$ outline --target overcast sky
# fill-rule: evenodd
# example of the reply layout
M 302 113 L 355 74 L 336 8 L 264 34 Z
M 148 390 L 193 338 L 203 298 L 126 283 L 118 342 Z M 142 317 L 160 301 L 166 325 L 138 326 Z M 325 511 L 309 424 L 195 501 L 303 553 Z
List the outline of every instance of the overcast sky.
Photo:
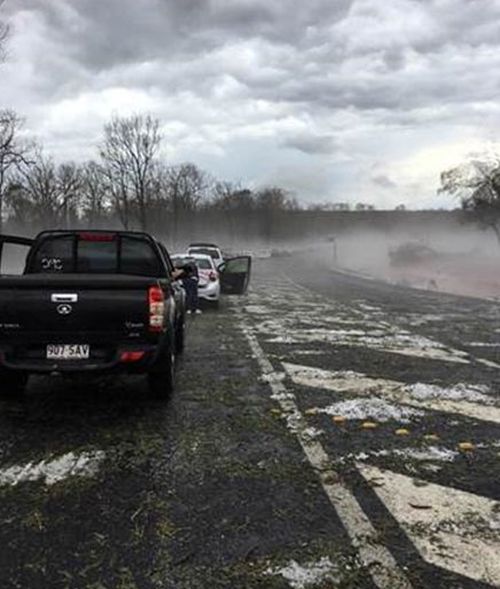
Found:
M 221 178 L 243 182 L 248 185 L 277 184 L 294 191 L 301 201 L 363 201 L 390 208 L 401 203 L 413 208 L 455 205 L 449 199 L 436 196 L 440 170 L 460 162 L 469 153 L 497 141 L 500 129 L 500 0 L 182 0 L 7 0 L 2 12 L 13 27 L 8 60 L 0 69 L 0 107 L 12 107 L 26 117 L 26 131 L 37 136 L 58 160 L 92 158 L 104 123 L 114 114 L 150 111 L 162 121 L 165 155 L 172 164 L 190 160 Z

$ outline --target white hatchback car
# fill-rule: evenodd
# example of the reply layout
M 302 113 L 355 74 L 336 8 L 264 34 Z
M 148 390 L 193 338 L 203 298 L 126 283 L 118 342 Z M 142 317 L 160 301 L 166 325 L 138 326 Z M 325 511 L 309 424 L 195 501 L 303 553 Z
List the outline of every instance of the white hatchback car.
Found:
M 179 263 L 183 264 L 188 261 L 194 261 L 198 269 L 199 276 L 198 291 L 199 298 L 210 302 L 218 308 L 221 291 L 221 285 L 220 276 L 216 266 L 215 261 L 210 255 L 188 253 L 184 254 L 176 254 L 170 257 L 175 266 Z
M 213 259 L 216 269 L 224 263 L 224 258 L 221 249 L 215 244 L 197 242 L 199 243 L 191 243 L 188 247 L 187 251 L 188 255 L 208 255 Z

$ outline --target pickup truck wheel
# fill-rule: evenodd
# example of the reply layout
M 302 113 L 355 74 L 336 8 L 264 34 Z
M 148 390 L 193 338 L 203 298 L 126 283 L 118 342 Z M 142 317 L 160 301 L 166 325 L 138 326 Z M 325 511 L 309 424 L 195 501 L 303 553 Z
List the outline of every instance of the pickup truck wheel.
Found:
M 179 324 L 176 330 L 175 339 L 175 351 L 176 355 L 180 355 L 184 351 L 185 343 L 185 323 L 183 318 L 179 323 Z
M 28 380 L 28 376 L 22 373 L 8 372 L 0 371 L 0 393 L 3 398 L 12 398 L 23 394 Z
M 153 398 L 166 401 L 173 391 L 174 385 L 175 357 L 174 352 L 169 350 L 163 359 L 158 364 L 155 368 L 155 371 L 148 374 L 148 378 L 149 392 Z

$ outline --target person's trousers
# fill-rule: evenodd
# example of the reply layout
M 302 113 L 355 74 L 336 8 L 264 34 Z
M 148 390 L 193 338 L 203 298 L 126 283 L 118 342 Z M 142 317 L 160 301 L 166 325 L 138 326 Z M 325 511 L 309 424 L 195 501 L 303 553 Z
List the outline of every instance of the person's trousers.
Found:
M 199 304 L 198 295 L 198 281 L 192 278 L 188 278 L 183 280 L 183 285 L 186 292 L 186 304 L 187 310 L 194 311 L 198 308 Z

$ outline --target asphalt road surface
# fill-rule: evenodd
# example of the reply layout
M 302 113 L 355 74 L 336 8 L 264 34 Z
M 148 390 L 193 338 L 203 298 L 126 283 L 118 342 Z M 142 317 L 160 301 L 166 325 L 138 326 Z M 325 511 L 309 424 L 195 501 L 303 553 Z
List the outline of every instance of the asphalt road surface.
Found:
M 298 257 L 257 261 L 249 295 L 224 301 L 220 309 L 191 318 L 185 356 L 178 368 L 178 389 L 168 404 L 148 401 L 143 379 L 76 380 L 33 378 L 24 401 L 0 401 L 0 588 L 172 589 L 266 588 L 500 588 L 500 395 L 500 306 L 484 301 L 408 290 L 340 274 Z

